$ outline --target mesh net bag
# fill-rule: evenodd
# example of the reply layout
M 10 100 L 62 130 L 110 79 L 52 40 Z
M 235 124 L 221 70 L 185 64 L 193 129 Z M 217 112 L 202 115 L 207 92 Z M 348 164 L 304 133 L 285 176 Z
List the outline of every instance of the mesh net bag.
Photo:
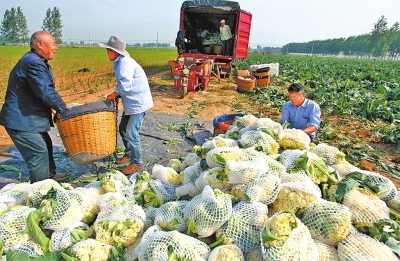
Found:
M 141 206 L 128 202 L 103 211 L 100 211 L 96 220 L 93 226 L 96 233 L 96 240 L 106 244 L 112 245 L 115 243 L 121 243 L 125 247 L 126 247 L 134 243 L 141 233 L 143 228 L 143 224 L 146 219 L 146 214 Z
M 307 226 L 311 234 L 314 239 L 318 239 L 324 243 L 335 246 L 339 242 L 346 238 L 348 236 L 351 226 L 351 215 L 350 210 L 346 207 L 338 203 L 334 202 L 330 202 L 322 199 L 318 199 L 318 200 L 304 210 L 303 215 L 301 219 L 303 223 Z
M 40 245 L 30 240 L 19 244 L 17 244 L 11 247 L 11 250 L 15 252 L 22 253 L 26 253 L 29 257 L 33 258 L 39 256 L 43 256 L 44 254 L 44 253 L 41 248 Z
M 241 156 L 240 160 L 243 161 L 253 161 L 259 159 L 264 159 L 268 157 L 267 155 L 261 152 L 256 150 L 255 147 L 250 147 L 248 148 L 241 148 Z
M 27 205 L 37 208 L 39 207 L 41 202 L 44 195 L 46 195 L 49 190 L 53 188 L 53 189 L 58 190 L 56 189 L 61 188 L 60 184 L 58 183 L 54 180 L 50 179 L 46 179 L 38 182 L 36 182 L 26 187 L 27 199 Z
M 26 206 L 13 210 L 10 210 L 2 215 L 0 217 L 0 241 L 2 241 L 4 245 L 4 252 L 14 245 L 23 243 L 29 241 L 29 234 L 22 233 L 27 229 L 27 218 L 30 212 L 34 211 L 34 208 L 30 208 Z
M 241 160 L 241 151 L 239 147 L 218 147 L 220 148 L 215 148 L 211 150 L 207 153 L 206 158 L 207 165 L 211 168 L 222 166 L 223 165 L 215 161 L 215 156 L 212 155 L 216 154 L 220 156 L 226 161 L 230 160 L 237 161 Z
M 61 230 L 54 231 L 51 236 L 51 246 L 54 251 L 62 250 L 72 245 L 74 245 L 73 244 L 71 236 L 71 232 L 74 228 L 79 227 L 81 227 L 85 229 L 90 229 L 88 225 L 84 223 L 80 222 L 75 222 L 77 223 L 70 224 L 72 225 L 68 228 Z
M 75 256 L 80 260 L 103 261 L 112 259 L 111 258 L 111 254 L 114 248 L 110 245 L 100 242 L 94 239 L 86 239 L 88 240 L 81 241 L 73 245 L 72 251 Z
M 214 189 L 215 188 L 224 191 L 227 189 L 230 189 L 233 185 L 229 183 L 229 177 L 226 175 L 225 168 L 221 167 L 216 167 L 205 171 L 204 178 L 207 183 Z
M 196 178 L 195 184 L 196 188 L 200 191 L 201 191 L 205 188 L 204 187 L 208 185 L 211 186 L 211 184 L 206 180 L 206 176 L 207 176 L 209 172 L 207 171 L 203 171 L 197 179 Z
M 240 140 L 243 135 L 247 132 L 253 130 L 251 127 L 252 126 L 247 126 L 245 127 L 241 129 L 240 129 L 238 137 L 238 140 Z
M 278 195 L 280 189 L 281 183 L 279 177 L 272 175 L 264 174 L 254 179 L 253 179 L 247 183 L 234 186 L 232 189 L 232 194 L 239 199 L 244 199 L 250 202 L 260 202 L 268 205 L 275 201 Z
M 182 171 L 186 168 L 193 165 L 197 162 L 201 161 L 201 157 L 199 157 L 196 153 L 190 152 L 192 153 L 188 153 L 184 160 L 181 163 L 181 171 Z
M 309 150 L 310 148 L 310 142 L 311 142 L 310 138 L 304 131 L 297 129 L 283 129 L 283 137 L 278 141 L 279 145 L 285 149 L 290 149 Z
M 239 137 L 239 133 L 241 129 L 242 128 L 234 125 L 231 125 L 228 129 L 225 134 L 225 137 L 228 138 L 235 140 L 237 140 Z M 210 148 L 211 149 L 214 147 Z
M 132 185 L 128 178 L 127 179 L 126 175 L 119 171 L 115 170 L 113 171 L 107 172 L 102 176 L 100 180 L 102 184 L 103 189 L 107 192 L 121 192 L 124 187 Z
M 169 167 L 165 167 L 161 165 L 157 164 L 155 164 L 152 169 L 151 176 L 154 179 L 158 179 L 163 183 L 169 185 L 175 186 L 180 184 L 179 175 L 173 168 Z
M 85 211 L 88 205 L 87 206 L 88 201 L 85 201 L 82 194 L 78 191 L 72 191 L 59 188 L 56 191 L 56 196 L 57 206 L 52 216 L 43 226 L 44 229 L 55 230 L 60 230 L 65 229 L 75 222 L 81 221 L 84 216 Z
M 262 251 L 261 246 L 255 249 L 254 249 L 248 253 L 244 253 L 244 260 L 247 261 L 263 261 L 263 255 Z
M 355 188 L 345 195 L 342 204 L 349 208 L 351 212 L 352 216 L 352 221 L 356 227 L 365 226 L 373 226 L 373 224 L 379 220 L 384 219 L 389 219 L 389 209 L 384 201 L 381 200 L 371 193 L 366 190 Z
M 248 131 L 242 135 L 239 141 L 241 145 L 245 148 L 252 147 L 254 146 L 256 150 L 261 151 L 269 155 L 277 154 L 279 149 L 279 145 L 272 136 L 269 135 L 261 131 L 255 130 L 252 130 Z
M 289 171 L 295 167 L 296 165 L 296 160 L 299 156 L 305 152 L 306 151 L 295 149 L 291 150 L 289 149 L 282 152 L 279 158 L 280 163 Z
M 269 118 L 259 118 L 253 123 L 251 127 L 254 129 L 263 130 L 268 130 L 272 131 L 274 135 L 270 135 L 274 137 L 274 139 L 279 140 L 283 137 L 283 130 L 282 125 L 278 122 L 276 122 Z
M 237 126 L 242 128 L 247 126 L 250 127 L 254 124 L 253 123 L 257 121 L 259 119 L 253 115 L 249 114 L 246 115 L 237 117 L 236 116 L 232 124 L 233 126 Z
M 287 225 L 280 227 L 285 223 L 289 224 L 288 217 L 285 212 L 278 212 L 268 219 L 265 226 L 262 230 L 261 235 L 261 244 L 264 260 L 290 260 L 319 261 L 319 255 L 318 250 L 312 238 L 308 229 L 298 218 L 294 217 L 296 224 L 293 228 L 288 228 Z M 272 241 L 272 242 L 264 240 L 264 233 L 266 233 L 266 228 L 280 237 L 285 239 Z
M 239 162 L 228 160 L 225 167 L 225 171 L 229 178 L 229 183 L 234 184 L 244 184 L 259 176 L 264 173 L 268 172 L 268 165 L 265 160 L 263 158 L 252 161 L 237 161 Z
M 0 215 L 1 215 L 8 210 L 8 206 L 4 203 L 0 202 Z
M 148 228 L 154 225 L 154 222 L 155 218 L 158 208 L 157 208 L 150 206 L 148 206 L 145 212 L 146 218 L 144 222 L 144 229 L 142 230 L 147 231 L 148 229 Z
M 142 193 L 145 190 L 150 188 L 150 186 L 148 180 L 151 179 L 151 174 L 146 171 L 141 172 L 143 173 L 135 173 L 131 175 L 129 179 L 133 186 L 129 186 L 124 189 L 122 195 L 123 193 L 125 197 L 129 198 L 133 198 L 134 195 Z
M 333 246 L 326 244 L 316 239 L 313 239 L 318 249 L 320 260 L 321 261 L 339 261 L 337 249 Z
M 186 197 L 184 196 L 194 197 L 200 194 L 201 192 L 194 184 L 190 183 L 183 185 L 179 187 L 176 187 L 175 191 L 177 198 Z
M 138 258 L 137 254 L 136 256 L 136 251 L 135 251 L 138 246 L 141 242 L 142 238 L 140 236 L 134 243 L 123 249 L 123 256 L 127 261 L 132 260 L 137 260 Z
M 273 208 L 275 212 L 287 210 L 296 213 L 300 210 L 309 206 L 313 203 L 319 198 L 321 198 L 321 193 L 320 189 L 316 185 L 312 183 L 298 182 L 293 182 L 289 183 L 282 183 L 281 188 L 276 199 L 272 204 Z
M 31 184 L 27 183 L 10 183 L 6 185 L 0 190 L 0 202 L 4 204 L 9 208 L 10 208 L 16 205 L 25 205 L 26 203 L 26 194 L 27 196 L 26 188 Z
M 178 159 L 171 159 L 167 165 L 167 167 L 169 167 L 173 168 L 176 172 L 180 172 L 181 166 L 181 161 Z
M 186 184 L 194 182 L 200 175 L 202 171 L 201 162 L 196 162 L 195 164 L 189 167 L 185 168 L 185 170 L 184 171 L 180 173 L 180 180 L 181 184 Z
M 268 208 L 267 205 L 258 202 L 252 203 L 248 203 L 241 201 L 233 208 L 233 214 L 225 224 L 221 228 L 216 231 L 216 237 L 223 239 L 223 245 L 235 244 L 240 248 L 243 253 L 247 253 L 259 247 L 260 247 L 260 232 L 267 219 Z
M 396 197 L 393 199 L 387 202 L 386 201 L 387 206 L 395 210 L 400 212 L 400 193 L 398 193 Z
M 207 260 L 208 261 L 224 261 L 222 260 L 231 261 L 244 261 L 244 257 L 242 252 L 240 248 L 238 246 L 234 245 L 222 245 L 213 249 L 210 254 Z
M 210 252 L 210 248 L 204 243 L 192 237 L 187 236 L 177 231 L 166 232 L 162 231 L 156 231 L 146 240 L 142 240 L 141 244 L 138 246 L 139 252 L 138 257 L 139 261 L 158 261 L 170 259 L 168 253 L 175 253 L 177 261 L 178 260 L 205 261 L 208 257 Z
M 286 168 L 283 164 L 276 160 L 268 156 L 269 157 L 265 157 L 264 159 L 268 165 L 269 173 L 272 175 L 279 176 L 277 177 L 282 177 L 287 174 Z
M 310 151 L 314 153 L 320 157 L 324 158 L 328 161 L 326 161 L 327 165 L 342 164 L 346 164 L 348 163 L 345 158 L 346 155 L 337 148 L 333 146 L 329 145 L 325 143 L 319 143 L 319 144 L 310 150 Z
M 396 187 L 392 181 L 384 176 L 378 173 L 374 172 L 361 170 L 360 172 L 361 172 L 368 175 L 371 179 L 372 183 L 377 186 L 384 187 L 387 192 L 382 193 L 378 195 L 379 199 L 380 199 L 386 202 L 391 200 L 395 198 L 398 194 L 398 191 Z
M 90 187 L 81 187 L 75 188 L 75 191 L 77 191 L 81 193 L 84 201 L 87 206 L 85 209 L 84 216 L 82 220 L 82 222 L 87 223 L 91 223 L 95 218 L 96 217 L 99 210 L 99 206 L 97 204 L 97 199 L 102 195 L 105 193 L 103 187 L 102 189 L 101 183 L 97 181 L 97 185 L 95 187 L 94 185 Z
M 343 177 L 348 174 L 356 171 L 360 171 L 361 170 L 357 167 L 351 164 L 333 164 L 335 165 L 331 165 L 331 166 L 337 173 L 340 177 Z
M 157 194 L 157 198 L 161 199 L 163 203 L 171 201 L 176 199 L 175 187 L 164 184 L 159 180 L 155 180 L 151 179 L 149 182 L 150 188 Z
M 360 233 L 355 230 L 352 230 L 348 237 L 340 242 L 337 247 L 339 260 L 346 260 L 369 261 L 381 261 L 385 260 L 390 261 L 398 260 L 395 255 L 388 246 L 372 238 L 367 235 Z
M 184 218 L 187 223 L 194 222 L 194 227 L 193 232 L 197 234 L 200 237 L 206 237 L 210 236 L 220 227 L 228 220 L 232 213 L 232 203 L 231 198 L 227 195 L 218 190 L 213 190 L 210 186 L 206 186 L 203 190 L 201 194 L 191 199 L 183 210 Z
M 100 211 L 105 211 L 109 209 L 122 204 L 126 202 L 127 201 L 125 197 L 122 194 L 118 193 L 114 192 L 116 193 L 109 192 L 98 197 L 97 201 L 96 199 L 96 204 L 99 208 Z
M 234 147 L 238 146 L 238 144 L 236 140 L 228 138 L 224 138 L 224 137 L 217 136 L 212 139 L 213 147 L 213 148 L 220 147 Z
M 281 183 L 301 182 L 309 182 L 313 183 L 313 181 L 309 178 L 304 170 L 301 170 L 301 171 L 294 173 L 286 174 L 285 176 L 281 177 Z
M 159 208 L 157 209 L 155 218 L 154 223 L 160 227 L 165 230 L 170 230 L 168 231 L 176 230 L 180 232 L 187 230 L 187 225 L 183 217 L 183 210 L 187 204 L 188 201 L 175 201 L 173 202 L 169 202 L 164 204 Z

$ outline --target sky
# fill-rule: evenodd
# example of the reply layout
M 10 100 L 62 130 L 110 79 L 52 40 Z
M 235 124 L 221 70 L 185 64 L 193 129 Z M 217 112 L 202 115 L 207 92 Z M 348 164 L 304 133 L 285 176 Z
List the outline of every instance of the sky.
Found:
M 47 9 L 57 7 L 61 11 L 63 41 L 78 41 L 107 42 L 111 35 L 119 36 L 129 43 L 156 42 L 169 42 L 174 45 L 176 34 L 179 28 L 179 17 L 182 0 L 60 0 L 43 0 L 39 1 L 25 0 L 0 0 L 0 19 L 3 20 L 4 12 L 8 9 L 21 7 L 26 17 L 30 34 L 41 29 Z M 250 47 L 259 46 L 279 47 L 292 42 L 304 42 L 353 36 L 372 32 L 374 25 L 382 15 L 386 16 L 389 27 L 396 22 L 400 22 L 400 0 L 274 0 L 237 0 L 242 9 L 252 13 L 252 22 L 250 36 Z

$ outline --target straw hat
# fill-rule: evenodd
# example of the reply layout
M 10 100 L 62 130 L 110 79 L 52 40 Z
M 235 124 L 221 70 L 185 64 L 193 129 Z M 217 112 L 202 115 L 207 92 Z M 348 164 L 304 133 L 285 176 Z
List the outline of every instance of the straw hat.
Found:
M 111 49 L 120 54 L 127 57 L 130 57 L 129 53 L 125 50 L 126 46 L 126 42 L 120 38 L 116 36 L 111 36 L 107 44 L 99 43 L 99 46 L 105 48 Z

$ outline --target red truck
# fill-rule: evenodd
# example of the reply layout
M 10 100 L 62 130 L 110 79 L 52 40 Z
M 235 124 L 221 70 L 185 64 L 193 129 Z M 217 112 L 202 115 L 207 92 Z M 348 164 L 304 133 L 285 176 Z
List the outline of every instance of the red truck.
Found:
M 251 24 L 252 14 L 246 11 L 240 9 L 239 3 L 234 1 L 214 0 L 194 0 L 183 2 L 181 7 L 179 29 L 175 43 L 178 51 L 178 57 L 169 61 L 170 70 L 174 78 L 174 88 L 180 90 L 180 97 L 184 98 L 188 91 L 199 89 L 205 90 L 210 79 L 210 75 L 213 74 L 219 78 L 223 75 L 229 76 L 233 62 L 238 58 L 246 58 L 248 53 L 248 48 Z M 226 25 L 231 29 L 232 37 L 230 50 L 228 50 L 229 55 L 222 55 L 222 50 L 221 41 L 219 33 L 221 20 L 225 20 Z

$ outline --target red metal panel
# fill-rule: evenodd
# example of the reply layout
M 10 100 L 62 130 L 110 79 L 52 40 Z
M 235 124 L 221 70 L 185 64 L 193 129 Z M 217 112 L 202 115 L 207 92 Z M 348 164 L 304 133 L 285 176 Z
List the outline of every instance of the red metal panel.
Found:
M 241 10 L 237 19 L 237 25 L 238 23 L 237 29 L 234 48 L 235 58 L 247 58 L 249 41 L 250 35 L 251 22 L 252 18 L 252 14 L 246 11 L 242 10 Z

